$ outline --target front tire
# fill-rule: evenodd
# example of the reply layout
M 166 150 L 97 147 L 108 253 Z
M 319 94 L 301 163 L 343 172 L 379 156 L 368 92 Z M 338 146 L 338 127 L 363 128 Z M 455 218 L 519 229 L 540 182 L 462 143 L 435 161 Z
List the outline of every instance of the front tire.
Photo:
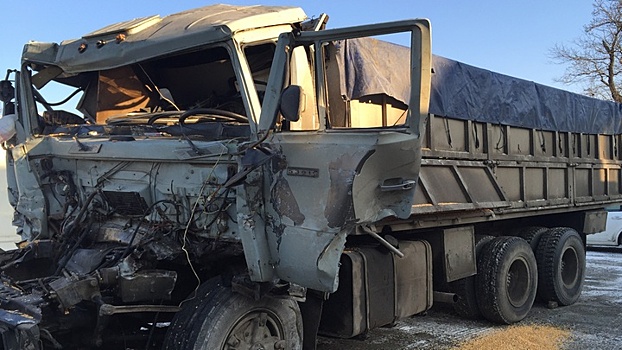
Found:
M 476 279 L 478 294 L 477 300 L 480 311 L 485 318 L 496 323 L 509 324 L 517 322 L 526 317 L 532 306 L 536 296 L 538 278 L 538 274 L 535 256 L 530 246 L 525 240 L 518 237 L 501 236 L 494 239 L 482 250 L 481 258 L 478 262 L 478 272 Z
M 169 328 L 163 349 L 168 350 L 189 350 L 212 349 L 217 350 L 236 349 L 241 350 L 264 349 L 302 349 L 302 318 L 297 303 L 290 298 L 278 298 L 266 296 L 256 301 L 234 292 L 229 288 L 223 286 L 219 281 L 215 283 L 210 281 L 206 288 L 201 288 L 196 298 L 183 305 L 181 311 L 176 314 Z

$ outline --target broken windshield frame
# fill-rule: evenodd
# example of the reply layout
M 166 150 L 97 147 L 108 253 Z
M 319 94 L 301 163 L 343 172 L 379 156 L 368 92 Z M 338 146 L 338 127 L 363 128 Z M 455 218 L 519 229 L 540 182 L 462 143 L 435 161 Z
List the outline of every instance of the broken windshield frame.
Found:
M 431 78 L 431 59 L 430 24 L 427 19 L 417 19 L 385 23 L 341 29 L 333 29 L 316 32 L 307 32 L 285 33 L 280 36 L 277 45 L 276 54 L 271 71 L 269 92 L 265 98 L 259 128 L 261 133 L 265 132 L 274 126 L 278 114 L 281 92 L 288 83 L 290 54 L 295 47 L 304 45 L 318 47 L 322 47 L 326 43 L 331 41 L 374 36 L 405 32 L 411 32 L 411 60 L 410 85 L 411 89 L 405 126 L 406 132 L 412 133 L 416 135 L 420 135 L 420 122 L 427 116 L 430 93 L 429 89 Z M 318 107 L 320 130 L 328 130 L 328 97 L 326 89 L 326 74 L 324 65 L 316 63 L 315 74 L 315 84 Z M 315 50 L 315 62 L 325 62 L 324 50 Z
M 134 125 L 157 126 L 185 125 L 214 122 L 249 126 L 249 116 L 254 109 L 249 104 L 248 94 L 261 94 L 260 101 L 265 87 L 274 51 L 274 42 L 247 43 L 243 49 L 233 50 L 230 43 L 179 53 L 109 70 L 79 73 L 71 76 L 63 75 L 62 71 L 42 84 L 36 84 L 37 74 L 46 68 L 33 62 L 23 67 L 29 72 L 28 83 L 32 90 L 27 92 L 37 104 L 24 104 L 37 106 L 30 111 L 34 134 L 52 134 L 59 126 L 65 129 L 69 125 L 91 124 L 113 126 Z M 69 88 L 68 96 L 43 97 L 65 91 L 51 87 L 49 95 L 42 90 L 49 81 Z M 51 103 L 47 99 L 62 99 L 61 103 Z M 239 67 L 248 67 L 245 71 Z M 75 106 L 68 106 L 73 101 Z M 250 127 L 254 129 L 252 121 Z

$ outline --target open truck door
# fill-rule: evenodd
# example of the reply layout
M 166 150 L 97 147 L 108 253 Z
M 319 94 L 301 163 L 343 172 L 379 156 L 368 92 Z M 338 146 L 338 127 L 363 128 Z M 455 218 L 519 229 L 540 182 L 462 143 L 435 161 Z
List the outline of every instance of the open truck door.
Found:
M 428 112 L 431 71 L 430 24 L 428 20 L 410 20 L 397 22 L 313 32 L 283 33 L 279 39 L 263 104 L 256 143 L 247 151 L 245 168 L 261 164 L 252 176 L 246 178 L 238 207 L 242 239 L 251 277 L 255 281 L 269 281 L 278 278 L 315 290 L 333 292 L 337 289 L 339 262 L 348 234 L 370 234 L 382 241 L 367 225 L 388 217 L 409 218 L 420 167 L 420 130 Z M 406 79 L 406 97 L 372 89 L 357 95 L 346 96 L 358 67 L 367 63 L 352 57 L 357 53 L 349 49 L 355 45 L 383 54 L 386 43 L 370 38 L 395 33 L 410 33 L 409 66 L 393 68 L 392 78 L 376 76 L 375 79 Z M 258 193 L 263 193 L 264 203 L 257 205 Z

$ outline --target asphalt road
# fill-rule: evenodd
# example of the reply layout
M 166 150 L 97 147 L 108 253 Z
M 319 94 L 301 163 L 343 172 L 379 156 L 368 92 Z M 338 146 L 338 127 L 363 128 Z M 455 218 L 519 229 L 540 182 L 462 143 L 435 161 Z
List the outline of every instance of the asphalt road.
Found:
M 566 350 L 605 349 L 622 349 L 622 250 L 587 251 L 587 272 L 582 295 L 577 303 L 570 306 L 548 309 L 545 305 L 536 303 L 527 318 L 520 324 L 535 325 L 548 325 L 570 331 L 570 337 L 558 348 Z M 436 305 L 424 316 L 418 316 L 398 322 L 393 328 L 382 328 L 371 331 L 364 339 L 343 339 L 320 338 L 318 350 L 367 350 L 390 349 L 394 350 L 427 349 L 454 349 L 467 340 L 497 331 L 502 331 L 508 327 L 495 325 L 485 321 L 473 321 L 460 319 L 454 312 L 452 308 L 445 305 Z M 525 349 L 539 349 L 538 344 L 513 344 Z

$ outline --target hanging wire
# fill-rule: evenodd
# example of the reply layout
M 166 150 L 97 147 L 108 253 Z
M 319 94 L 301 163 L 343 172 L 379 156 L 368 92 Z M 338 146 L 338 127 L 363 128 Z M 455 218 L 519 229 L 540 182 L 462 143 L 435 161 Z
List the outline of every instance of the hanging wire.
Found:
M 190 215 L 186 224 L 182 237 L 182 245 L 181 249 L 184 253 L 187 261 L 193 274 L 197 281 L 197 284 L 192 293 L 193 297 L 183 300 L 179 305 L 180 308 L 186 301 L 190 301 L 196 297 L 196 293 L 201 284 L 201 280 L 191 260 L 189 252 L 186 247 L 188 232 L 193 221 L 196 209 L 203 198 L 204 192 L 208 185 L 213 174 L 223 155 L 222 152 L 212 167 L 210 172 L 203 183 L 199 192 L 199 196 L 190 210 Z M 206 198 L 205 203 L 208 204 L 216 195 L 223 185 L 221 184 Z

